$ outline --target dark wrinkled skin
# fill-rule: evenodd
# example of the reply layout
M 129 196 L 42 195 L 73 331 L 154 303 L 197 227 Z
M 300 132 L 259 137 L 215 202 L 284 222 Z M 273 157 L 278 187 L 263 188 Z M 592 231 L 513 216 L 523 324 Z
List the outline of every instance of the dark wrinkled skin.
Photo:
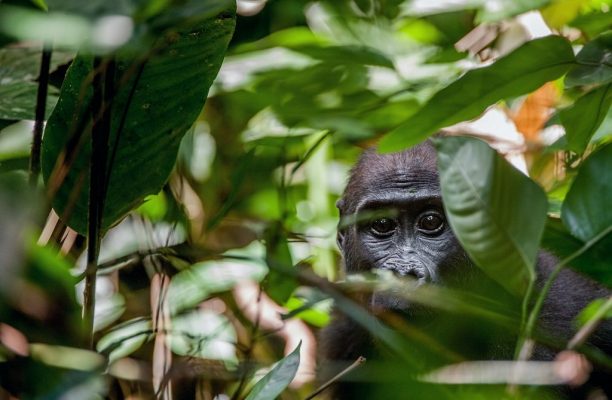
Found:
M 382 155 L 371 149 L 364 153 L 352 171 L 345 192 L 337 204 L 342 220 L 355 215 L 384 211 L 388 212 L 384 222 L 377 216 L 339 229 L 337 241 L 342 253 L 346 274 L 364 272 L 376 269 L 389 270 L 398 276 L 408 276 L 420 283 L 426 283 L 472 291 L 481 290 L 483 296 L 505 301 L 517 313 L 520 301 L 511 296 L 473 265 L 449 226 L 444 214 L 436 163 L 436 153 L 430 142 L 425 143 L 402 152 Z M 555 281 L 542 309 L 539 329 L 558 341 L 568 341 L 575 332 L 572 322 L 578 312 L 592 300 L 610 295 L 610 291 L 569 270 L 564 270 Z M 345 361 L 349 364 L 359 356 L 380 358 L 377 341 L 356 322 L 337 312 L 332 323 L 321 332 L 322 365 L 333 361 Z M 479 332 L 468 323 L 465 330 L 460 327 L 463 316 L 449 315 L 433 316 L 429 319 L 438 321 L 442 331 L 458 328 L 453 338 L 459 346 L 464 347 L 469 359 L 512 359 L 516 333 L 501 329 L 490 338 L 473 338 Z M 423 314 L 414 312 L 421 307 L 389 293 L 377 292 L 364 299 L 367 306 L 374 312 L 391 311 L 403 315 L 407 320 L 434 332 L 436 322 L 423 321 Z M 351 383 L 339 383 L 328 392 L 328 397 L 338 399 L 370 398 L 367 385 Z M 612 355 L 612 324 L 608 321 L 592 336 L 591 343 Z M 555 257 L 542 251 L 538 260 L 538 288 L 558 263 Z M 553 350 L 539 346 L 534 354 L 533 359 L 550 360 L 556 355 Z M 583 398 L 587 390 L 572 390 L 570 398 Z M 424 227 L 436 229 L 423 229 L 423 217 L 434 215 L 433 223 Z M 323 382 L 339 370 L 321 372 L 320 377 Z M 403 393 L 406 398 L 419 398 L 415 393 Z M 461 344 L 470 338 L 476 345 Z M 612 379 L 603 375 L 603 383 Z M 394 392 L 399 399 L 400 392 Z

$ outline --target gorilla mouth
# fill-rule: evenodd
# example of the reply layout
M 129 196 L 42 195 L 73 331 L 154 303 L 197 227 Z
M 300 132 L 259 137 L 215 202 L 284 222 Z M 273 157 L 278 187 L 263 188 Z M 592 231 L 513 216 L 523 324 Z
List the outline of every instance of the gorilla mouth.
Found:
M 383 312 L 391 311 L 411 315 L 420 315 L 425 311 L 425 307 L 421 304 L 409 300 L 405 297 L 399 296 L 394 292 L 389 290 L 383 291 L 376 291 L 371 294 L 369 298 L 369 307 L 374 314 L 385 313 Z

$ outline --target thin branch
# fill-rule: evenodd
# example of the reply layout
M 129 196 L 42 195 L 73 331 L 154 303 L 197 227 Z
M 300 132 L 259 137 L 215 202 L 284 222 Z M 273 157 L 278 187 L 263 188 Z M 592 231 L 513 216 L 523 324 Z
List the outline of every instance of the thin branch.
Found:
M 610 296 L 604 304 L 599 308 L 595 314 L 574 336 L 569 342 L 567 346 L 567 350 L 572 350 L 584 343 L 597 328 L 605 317 L 612 309 L 612 296 Z
M 320 394 L 329 387 L 344 376 L 352 371 L 366 362 L 366 358 L 362 356 L 359 356 L 356 361 L 349 366 L 345 369 L 333 377 L 314 392 L 305 398 L 305 400 L 309 400 L 312 399 Z
M 33 135 L 30 162 L 30 175 L 29 180 L 32 185 L 36 186 L 40 172 L 40 161 L 42 137 L 44 125 L 45 117 L 49 78 L 50 63 L 52 52 L 52 46 L 48 43 L 44 43 L 42 52 L 36 104 L 35 115 L 35 121 L 33 131 Z

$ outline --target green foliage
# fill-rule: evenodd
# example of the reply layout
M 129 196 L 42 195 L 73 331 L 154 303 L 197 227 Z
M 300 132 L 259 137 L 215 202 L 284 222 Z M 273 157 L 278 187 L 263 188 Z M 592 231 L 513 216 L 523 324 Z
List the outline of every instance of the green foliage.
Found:
M 535 277 L 534 268 L 541 236 L 544 228 L 547 206 L 546 198 L 542 190 L 532 181 L 505 161 L 483 142 L 474 139 L 458 138 L 446 138 L 437 141 L 441 184 L 446 213 L 450 223 L 459 240 L 475 262 L 490 276 L 512 292 L 522 295 Z
M 375 399 L 408 397 L 464 399 L 513 398 L 555 398 L 543 384 L 507 392 L 508 373 L 494 385 L 479 384 L 478 364 L 455 364 L 473 357 L 490 338 L 511 335 L 547 342 L 521 322 L 544 295 L 530 290 L 539 247 L 552 252 L 572 268 L 610 287 L 612 130 L 610 13 L 604 0 L 526 1 L 293 0 L 239 3 L 236 17 L 234 0 L 92 0 L 13 0 L 0 4 L 0 376 L 0 398 L 7 393 L 16 398 L 155 398 L 171 387 L 175 398 L 303 398 L 316 388 L 314 382 L 294 389 L 308 375 L 296 374 L 313 363 L 312 337 L 339 312 L 356 321 L 394 362 L 369 361 L 352 372 L 351 379 L 382 383 L 363 396 Z M 385 273 L 343 276 L 335 241 L 338 212 L 335 206 L 351 166 L 364 148 L 378 143 L 381 151 L 399 151 L 441 132 L 436 138 L 441 185 L 448 221 L 473 260 L 495 281 L 469 292 L 432 285 L 416 286 Z M 87 236 L 89 205 L 104 203 L 94 332 L 82 332 L 80 296 L 85 265 L 85 247 L 101 239 Z M 438 321 L 421 314 L 407 320 L 390 313 L 374 313 L 359 302 L 373 290 L 385 290 L 444 317 Z M 35 168 L 38 140 L 31 140 L 32 121 L 42 105 L 41 44 L 53 49 L 46 106 L 47 118 L 42 147 L 43 183 L 25 173 Z M 93 116 L 111 125 L 101 197 L 89 198 L 91 152 Z M 578 316 L 577 328 L 610 317 L 611 299 L 599 299 Z M 94 59 L 107 74 L 114 62 L 114 82 L 94 90 Z M 448 366 L 464 384 L 444 385 L 432 378 Z M 557 35 L 542 36 L 546 26 L 524 25 L 539 13 Z M 109 121 L 94 99 L 94 92 L 112 102 Z M 584 352 L 594 364 L 612 365 L 610 356 Z M 254 386 L 265 367 L 280 359 Z M 491 123 L 489 110 L 505 117 Z M 296 349 L 293 339 L 305 338 Z M 503 155 L 527 173 L 519 172 Z
M 581 154 L 586 148 L 593 135 L 605 118 L 612 103 L 612 84 L 607 84 L 589 92 L 578 98 L 572 106 L 560 111 L 560 118 L 566 130 L 567 149 Z
M 392 131 L 381 140 L 379 150 L 385 152 L 397 151 L 420 142 L 441 128 L 463 121 L 477 117 L 489 106 L 498 101 L 530 92 L 547 82 L 558 78 L 566 72 L 574 61 L 572 49 L 566 40 L 557 36 L 550 36 L 529 42 L 489 66 L 469 71 L 462 77 L 434 95 L 419 111 Z M 526 64 L 526 59 L 531 61 Z
M 612 60 L 612 32 L 608 31 L 603 33 L 599 36 L 586 44 L 576 56 L 577 66 L 571 70 L 566 79 L 566 85 L 569 87 L 580 85 L 601 84 L 605 84 L 612 80 L 612 68 L 610 64 Z
M 220 67 L 224 51 L 233 30 L 234 19 L 224 15 L 206 21 L 188 30 L 166 35 L 158 40 L 144 59 L 119 57 L 117 64 L 118 77 L 115 82 L 119 89 L 114 95 L 111 113 L 110 157 L 107 161 L 105 197 L 102 221 L 102 229 L 110 227 L 136 206 L 140 205 L 146 195 L 159 193 L 174 165 L 182 136 L 195 120 L 204 103 L 209 88 Z M 42 168 L 45 181 L 56 191 L 53 204 L 57 212 L 72 228 L 81 233 L 87 233 L 89 181 L 88 166 L 91 153 L 89 130 L 83 131 L 89 117 L 92 89 L 87 84 L 91 78 L 93 58 L 82 55 L 74 60 L 67 74 L 57 107 L 48 122 L 43 143 Z M 64 178 L 60 171 L 66 167 L 70 169 Z
M 612 144 L 608 143 L 590 156 L 583 164 L 567 195 L 562 207 L 562 218 L 564 223 L 573 235 L 587 244 L 591 245 L 604 241 L 609 242 L 612 231 L 612 216 L 607 208 L 612 200 L 612 187 L 609 175 L 612 170 Z M 612 287 L 612 280 L 609 273 L 609 266 L 602 268 L 596 268 L 596 264 L 583 269 L 583 272 Z

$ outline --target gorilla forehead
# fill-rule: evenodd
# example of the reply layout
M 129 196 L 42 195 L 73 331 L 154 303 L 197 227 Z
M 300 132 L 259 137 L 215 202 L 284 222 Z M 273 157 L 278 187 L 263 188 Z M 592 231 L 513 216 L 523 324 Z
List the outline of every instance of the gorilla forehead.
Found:
M 364 197 L 383 195 L 385 191 L 391 191 L 406 190 L 406 194 L 424 191 L 430 193 L 439 193 L 439 184 L 436 163 L 436 152 L 431 142 L 428 141 L 403 151 L 394 153 L 381 154 L 373 147 L 364 152 L 352 170 L 343 198 L 340 209 L 344 213 L 354 213 L 357 205 Z

